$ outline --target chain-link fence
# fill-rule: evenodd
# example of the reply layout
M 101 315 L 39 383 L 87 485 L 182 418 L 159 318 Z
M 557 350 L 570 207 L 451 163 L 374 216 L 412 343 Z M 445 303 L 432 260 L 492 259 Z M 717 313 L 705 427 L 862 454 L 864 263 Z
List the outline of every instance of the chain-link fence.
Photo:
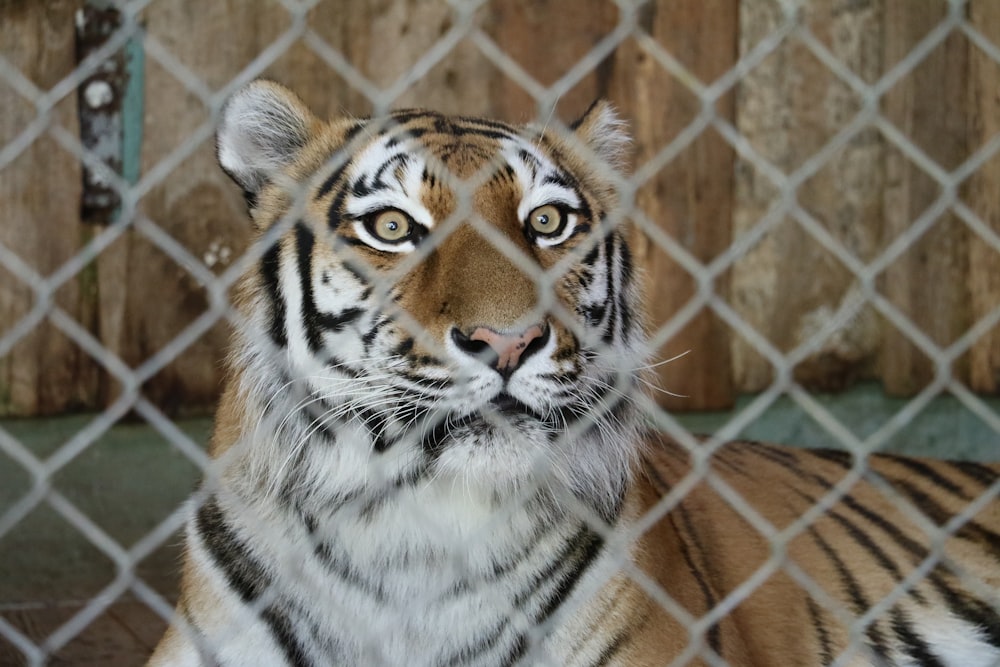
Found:
M 216 342 L 244 321 L 229 302 L 233 286 L 267 251 L 269 238 L 244 248 L 246 236 L 232 187 L 221 205 L 188 183 L 175 201 L 161 191 L 209 150 L 226 98 L 264 73 L 291 80 L 308 102 L 380 116 L 404 103 L 477 114 L 518 114 L 568 132 L 558 118 L 594 92 L 610 96 L 631 120 L 636 156 L 631 176 L 614 177 L 645 273 L 651 314 L 649 349 L 663 359 L 693 349 L 689 359 L 709 366 L 704 382 L 686 386 L 668 363 L 659 370 L 667 407 L 720 407 L 741 391 L 754 395 L 706 441 L 696 441 L 670 413 L 637 396 L 650 423 L 690 449 L 698 463 L 686 485 L 704 478 L 748 523 L 777 543 L 773 557 L 703 618 L 691 617 L 644 580 L 641 584 L 702 636 L 774 571 L 785 569 L 818 600 L 826 593 L 782 558 L 782 548 L 861 477 L 875 483 L 936 546 L 998 497 L 997 483 L 941 524 L 865 469 L 866 454 L 878 451 L 944 392 L 999 435 L 1000 417 L 982 396 L 1000 384 L 1000 246 L 996 88 L 1000 81 L 1000 14 L 990 0 L 915 3 L 889 0 L 855 3 L 749 0 L 711 3 L 619 2 L 573 6 L 567 24 L 588 30 L 574 37 L 537 18 L 560 8 L 453 0 L 433 7 L 393 3 L 360 7 L 293 0 L 258 5 L 252 47 L 241 32 L 213 36 L 246 54 L 191 51 L 183 35 L 156 32 L 152 13 L 172 0 L 0 5 L 14 27 L 28 13 L 73 16 L 74 63 L 43 84 L 27 73 L 33 45 L 46 54 L 45 32 L 1 45 L 0 70 L 11 120 L 0 137 L 0 190 L 10 203 L 4 226 L 33 224 L 32 211 L 53 212 L 59 201 L 37 202 L 21 192 L 36 180 L 60 180 L 82 211 L 69 235 L 16 252 L 19 229 L 6 229 L 0 251 L 5 282 L 0 351 L 13 385 L 19 349 L 44 329 L 89 363 L 87 397 L 53 400 L 58 407 L 101 407 L 100 412 L 44 456 L 0 428 L 3 463 L 28 472 L 29 488 L 0 509 L 0 540 L 46 505 L 115 564 L 114 580 L 41 637 L 0 614 L 0 635 L 33 664 L 45 663 L 128 593 L 168 620 L 174 605 L 136 574 L 138 564 L 177 534 L 189 514 L 180 506 L 140 538 L 123 544 L 52 484 L 57 475 L 129 414 L 138 416 L 201 470 L 210 465 L 203 448 L 168 417 L 171 392 L 184 394 L 187 384 L 155 383 L 207 339 Z M 722 443 L 738 436 L 784 395 L 855 457 L 855 464 L 825 500 L 780 531 L 756 515 L 707 463 Z M 135 362 L 124 341 L 136 329 L 85 310 L 87 280 L 128 236 L 178 266 L 203 295 L 189 320 L 163 327 Z M 824 406 L 808 388 L 847 385 L 856 377 L 873 377 L 909 398 L 901 409 L 865 437 Z M 205 243 L 189 246 L 173 225 L 210 211 Z M 99 298 L 114 299 L 115 285 L 142 275 L 111 268 Z M 685 658 L 724 664 L 705 643 L 693 642 Z M 335 79 L 335 95 L 319 90 L 302 63 Z M 24 157 L 41 145 L 53 156 L 45 168 L 27 167 Z M 862 628 L 892 604 L 892 595 L 855 621 Z M 37 266 L 31 258 L 49 242 L 61 247 Z M 406 56 L 393 53 L 393 39 L 414 36 Z M 480 224 L 482 236 L 507 251 L 503 237 Z M 120 313 L 156 319 L 134 304 Z M 227 58 L 234 71 L 212 69 L 212 60 Z M 227 7 L 238 24 L 248 4 Z M 157 18 L 176 21 L 186 10 L 175 8 Z M 203 355 L 177 372 L 197 373 Z M 62 370 L 40 363 L 43 373 L 60 379 Z M 511 260 L 526 272 L 535 270 L 514 252 Z M 559 50 L 556 67 L 538 56 Z M 146 295 L 174 287 L 169 277 Z M 165 90 L 161 108 L 148 91 Z M 16 399 L 6 399 L 8 413 L 18 413 Z M 911 579 L 934 567 L 930 559 Z

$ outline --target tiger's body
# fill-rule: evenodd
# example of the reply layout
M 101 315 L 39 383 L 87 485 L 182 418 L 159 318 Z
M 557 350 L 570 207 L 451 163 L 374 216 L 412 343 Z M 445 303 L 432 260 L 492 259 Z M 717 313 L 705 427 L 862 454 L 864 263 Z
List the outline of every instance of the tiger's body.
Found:
M 238 331 L 212 444 L 215 466 L 190 520 L 178 616 L 152 657 L 150 665 L 654 665 L 710 663 L 718 657 L 733 665 L 991 665 L 1000 659 L 1000 502 L 982 502 L 939 543 L 867 479 L 837 487 L 852 471 L 851 459 L 838 452 L 793 450 L 755 443 L 726 444 L 708 459 L 711 481 L 692 475 L 692 451 L 645 428 L 638 376 L 645 356 L 634 273 L 625 235 L 609 222 L 618 216 L 612 165 L 627 139 L 607 105 L 594 105 L 569 136 L 426 112 L 398 111 L 387 124 L 349 119 L 319 122 L 285 88 L 261 81 L 236 94 L 224 111 L 219 137 L 220 163 L 245 191 L 262 241 L 259 264 L 242 282 L 238 304 L 248 320 Z M 871 469 L 933 524 L 944 525 L 1000 479 L 998 466 L 871 457 Z M 787 559 L 774 561 L 767 526 L 780 533 Z M 722 493 L 745 499 L 738 512 Z

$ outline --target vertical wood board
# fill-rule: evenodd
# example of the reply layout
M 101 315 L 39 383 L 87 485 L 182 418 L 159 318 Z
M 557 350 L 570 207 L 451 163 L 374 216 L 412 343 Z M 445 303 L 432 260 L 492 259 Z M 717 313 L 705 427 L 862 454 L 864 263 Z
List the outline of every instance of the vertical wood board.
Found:
M 880 291 L 923 333 L 939 346 L 949 346 L 968 326 L 968 232 L 946 213 L 880 276 Z M 967 98 L 968 46 L 964 38 L 954 32 L 887 93 L 881 102 L 885 116 L 932 160 L 948 171 L 955 168 L 967 157 L 967 119 L 963 102 Z M 884 200 L 884 242 L 886 246 L 910 228 L 941 192 L 936 185 L 928 187 L 929 180 L 920 167 L 897 150 L 887 152 Z M 934 363 L 899 327 L 887 325 L 883 331 L 882 378 L 887 391 L 893 394 L 914 394 L 934 378 Z M 900 62 L 918 40 L 928 33 L 939 20 L 938 8 L 929 3 L 913 3 L 908 0 L 886 0 L 885 61 Z M 959 377 L 966 375 L 958 368 Z

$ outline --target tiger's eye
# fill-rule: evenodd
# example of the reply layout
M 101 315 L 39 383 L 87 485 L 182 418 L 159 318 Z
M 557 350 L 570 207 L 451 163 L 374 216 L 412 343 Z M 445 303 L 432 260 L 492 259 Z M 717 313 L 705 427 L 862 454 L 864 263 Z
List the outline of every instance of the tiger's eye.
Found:
M 564 224 L 564 217 L 562 211 L 554 205 L 549 204 L 538 207 L 529 214 L 528 223 L 533 231 L 539 235 L 548 236 L 556 235 L 561 231 Z
M 403 241 L 410 236 L 412 229 L 412 223 L 406 215 L 396 210 L 386 210 L 375 215 L 369 227 L 370 232 L 381 240 L 392 243 Z

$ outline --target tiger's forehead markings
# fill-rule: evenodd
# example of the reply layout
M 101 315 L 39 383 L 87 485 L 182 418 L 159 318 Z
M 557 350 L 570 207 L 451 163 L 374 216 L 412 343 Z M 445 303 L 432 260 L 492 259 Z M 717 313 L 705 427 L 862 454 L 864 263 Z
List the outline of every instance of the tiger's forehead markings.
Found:
M 432 228 L 435 217 L 419 202 L 427 161 L 416 140 L 411 138 L 401 140 L 397 133 L 381 135 L 363 150 L 347 168 L 347 194 L 344 204 L 345 209 L 351 217 L 362 217 L 380 209 L 395 208 L 405 212 L 422 225 Z
M 461 180 L 471 178 L 492 165 L 497 175 L 514 180 L 519 191 L 517 214 L 522 221 L 534 207 L 553 203 L 580 210 L 587 209 L 575 179 L 538 148 L 532 138 L 500 122 L 448 117 L 426 112 L 402 112 L 391 117 L 396 123 L 377 135 L 350 160 L 337 169 L 323 184 L 318 197 L 332 191 L 334 180 L 343 183 L 332 207 L 357 219 L 386 208 L 395 208 L 405 212 L 422 225 L 432 228 L 446 207 L 431 203 L 440 200 L 445 189 L 451 196 Z M 454 177 L 456 182 L 447 189 L 448 176 Z
M 515 177 L 521 187 L 522 197 L 518 205 L 518 215 L 521 220 L 526 219 L 530 211 L 539 206 L 547 204 L 562 204 L 569 208 L 583 210 L 587 208 L 582 196 L 575 181 L 571 176 L 538 150 L 533 144 L 519 137 L 503 146 L 502 153 L 505 161 L 513 169 Z

